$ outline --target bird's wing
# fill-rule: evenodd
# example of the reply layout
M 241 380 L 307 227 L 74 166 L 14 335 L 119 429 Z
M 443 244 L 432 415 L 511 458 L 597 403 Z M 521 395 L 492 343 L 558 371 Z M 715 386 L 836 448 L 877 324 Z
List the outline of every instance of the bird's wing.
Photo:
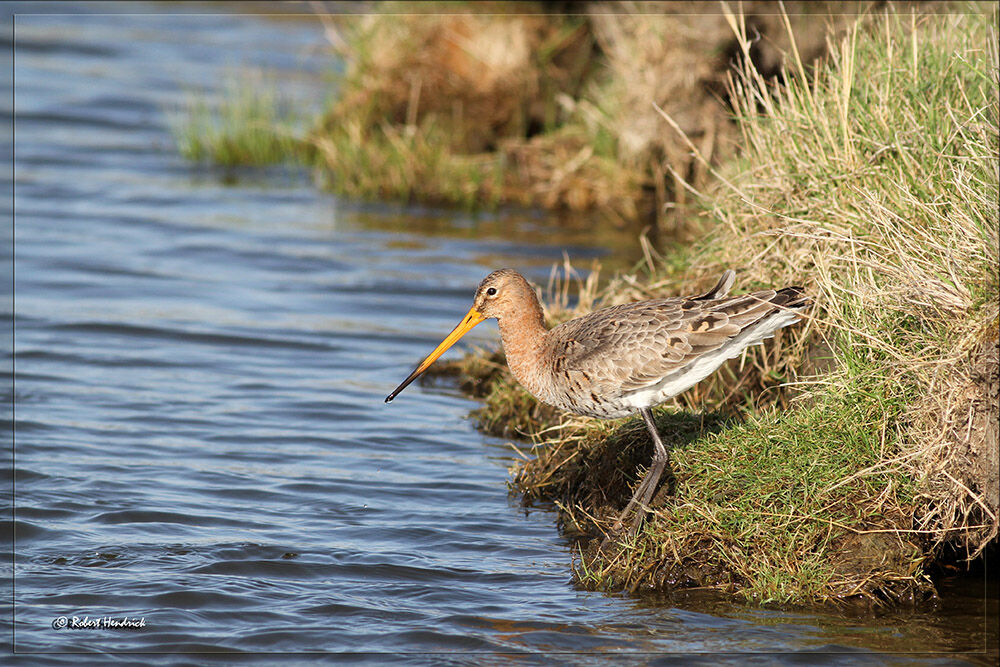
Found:
M 773 309 L 774 290 L 766 290 L 752 294 L 724 299 L 677 298 L 646 301 L 603 309 L 560 325 L 560 333 L 552 338 L 559 347 L 552 357 L 561 359 L 559 371 L 579 373 L 597 391 L 611 394 L 628 392 L 646 387 L 689 364 L 700 356 L 713 353 Z

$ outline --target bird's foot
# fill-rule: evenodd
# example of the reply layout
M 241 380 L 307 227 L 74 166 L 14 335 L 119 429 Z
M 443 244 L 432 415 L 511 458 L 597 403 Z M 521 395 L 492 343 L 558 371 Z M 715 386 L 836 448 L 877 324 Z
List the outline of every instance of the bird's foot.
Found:
M 609 557 L 613 555 L 616 546 L 620 544 L 618 539 L 620 535 L 613 530 L 606 532 L 598 549 L 599 553 Z
M 600 546 L 601 553 L 608 553 L 616 544 L 627 544 L 633 542 L 649 508 L 641 506 L 633 508 L 630 504 L 615 520 L 611 527 L 605 534 Z M 627 530 L 625 529 L 626 521 L 631 516 Z

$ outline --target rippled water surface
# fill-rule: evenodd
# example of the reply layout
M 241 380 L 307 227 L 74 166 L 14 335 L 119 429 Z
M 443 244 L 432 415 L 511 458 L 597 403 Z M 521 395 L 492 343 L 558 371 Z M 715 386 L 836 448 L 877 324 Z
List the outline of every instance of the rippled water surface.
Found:
M 131 4 L 114 8 L 64 4 L 59 15 L 34 5 L 12 5 L 15 16 L 15 444 L 14 649 L 55 662 L 80 662 L 67 652 L 405 652 L 432 663 L 448 652 L 455 661 L 496 660 L 498 653 L 544 653 L 566 664 L 600 661 L 610 653 L 648 658 L 677 653 L 763 653 L 759 660 L 812 660 L 799 654 L 920 651 L 920 660 L 948 664 L 987 642 L 982 589 L 963 587 L 930 611 L 864 617 L 769 611 L 724 604 L 696 609 L 577 590 L 570 584 L 570 550 L 546 511 L 525 512 L 505 489 L 511 449 L 477 432 L 465 415 L 477 405 L 445 387 L 413 386 L 389 407 L 382 399 L 466 312 L 476 283 L 492 268 L 512 264 L 542 284 L 565 250 L 581 265 L 606 254 L 588 234 L 563 231 L 544 216 L 507 212 L 475 216 L 344 202 L 315 189 L 306 175 L 286 168 L 223 174 L 180 159 L 168 129 L 170 113 L 192 89 L 215 101 L 233 67 L 266 67 L 307 104 L 324 98 L 330 61 L 318 22 L 231 13 L 220 7 Z M 145 627 L 130 629 L 59 628 L 60 618 L 140 618 Z M 485 323 L 469 336 L 473 343 L 492 343 L 496 327 Z

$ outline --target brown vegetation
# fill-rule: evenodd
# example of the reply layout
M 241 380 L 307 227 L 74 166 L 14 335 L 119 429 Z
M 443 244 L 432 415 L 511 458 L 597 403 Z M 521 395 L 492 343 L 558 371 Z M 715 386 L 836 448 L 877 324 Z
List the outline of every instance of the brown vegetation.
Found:
M 684 210 L 690 187 L 699 188 L 708 183 L 705 164 L 719 164 L 735 152 L 737 133 L 726 98 L 726 74 L 741 54 L 724 16 L 713 5 L 668 2 L 625 4 L 596 2 L 580 5 L 580 14 L 541 14 L 542 7 L 531 3 L 449 6 L 446 13 L 405 3 L 382 3 L 377 14 L 328 18 L 333 43 L 348 64 L 340 99 L 311 136 L 327 165 L 333 186 L 351 194 L 469 204 L 506 203 L 590 213 L 616 224 L 659 222 L 659 230 L 687 239 L 694 233 L 693 217 Z M 842 28 L 866 3 L 800 3 L 789 3 L 797 50 L 808 63 L 824 52 L 827 35 Z M 747 55 L 766 73 L 779 73 L 790 42 L 775 2 L 744 3 L 754 43 Z M 693 142 L 705 160 L 695 160 L 687 142 Z M 357 173 L 378 170 L 381 181 Z M 442 181 L 465 180 L 463 185 Z

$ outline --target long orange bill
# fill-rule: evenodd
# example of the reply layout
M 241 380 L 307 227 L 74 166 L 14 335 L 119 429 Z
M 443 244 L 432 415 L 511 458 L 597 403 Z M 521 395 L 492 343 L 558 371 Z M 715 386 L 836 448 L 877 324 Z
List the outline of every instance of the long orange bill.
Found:
M 399 393 L 424 372 L 448 349 L 470 330 L 486 318 L 473 307 L 462 320 L 435 349 L 431 354 L 427 356 L 405 380 L 385 399 L 386 403 L 391 402 Z

